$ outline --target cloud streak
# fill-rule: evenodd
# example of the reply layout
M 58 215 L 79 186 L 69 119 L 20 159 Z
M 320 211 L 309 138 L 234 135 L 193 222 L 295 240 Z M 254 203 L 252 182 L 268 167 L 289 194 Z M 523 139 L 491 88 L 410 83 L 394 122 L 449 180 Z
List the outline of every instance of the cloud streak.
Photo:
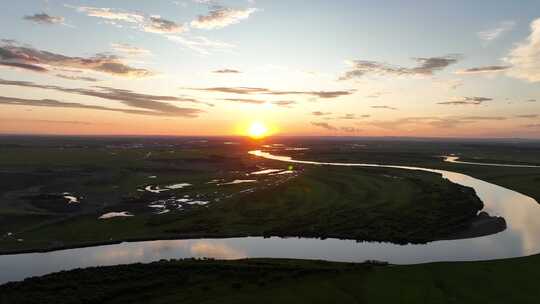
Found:
M 18 123 L 25 122 L 40 123 L 51 124 L 72 125 L 92 125 L 95 123 L 83 121 L 75 121 L 59 120 L 55 120 L 35 119 L 22 119 L 18 118 L 20 119 L 1 119 L 4 121 L 16 122 Z
M 233 24 L 236 24 L 247 18 L 253 13 L 258 10 L 255 8 L 237 9 L 220 6 L 213 6 L 210 11 L 207 15 L 200 15 L 190 23 L 193 28 L 210 30 L 211 29 L 220 29 Z
M 184 108 L 176 108 L 174 112 L 152 111 L 144 110 L 128 109 L 114 108 L 102 106 L 81 104 L 82 103 L 65 102 L 52 99 L 28 99 L 0 96 L 0 104 L 4 105 L 29 106 L 59 108 L 71 108 L 82 109 L 97 110 L 134 114 L 156 116 L 168 116 L 197 117 L 202 111 L 198 109 Z
M 43 73 L 48 71 L 49 70 L 41 66 L 19 62 L 6 61 L 0 60 L 0 63 L 1 66 L 9 67 L 36 72 L 41 72 Z M 2 52 L 0 48 L 0 53 Z M 2 58 L 0 54 L 0 58 L 1 59 Z
M 367 121 L 360 124 L 365 125 L 371 125 L 379 128 L 391 130 L 401 130 L 407 127 L 415 127 L 413 126 L 440 128 L 444 129 L 449 128 L 453 128 L 483 121 L 502 121 L 507 119 L 506 117 L 496 116 L 450 116 L 446 117 L 426 116 L 422 116 L 418 117 L 407 117 L 391 120 L 383 120 Z
M 373 105 L 375 106 L 371 106 L 371 108 L 378 109 L 394 110 L 398 110 L 397 108 L 385 105 Z
M 99 81 L 98 79 L 90 77 L 80 76 L 69 75 L 61 74 L 56 74 L 55 76 L 63 79 L 72 80 L 86 81 L 91 82 L 95 82 Z
M 151 51 L 146 49 L 133 46 L 128 44 L 122 43 L 115 43 L 111 44 L 111 48 L 112 47 L 114 51 L 118 52 L 132 56 L 141 56 L 152 55 Z
M 275 105 L 283 107 L 292 107 L 293 104 L 296 104 L 296 101 L 290 100 L 279 100 L 278 101 L 274 101 L 270 102 L 274 105 Z
M 36 84 L 31 82 L 19 81 L 13 81 L 0 79 L 0 85 L 13 86 L 51 90 L 72 94 L 95 97 L 102 99 L 121 102 L 123 104 L 132 107 L 148 110 L 150 111 L 130 110 L 126 113 L 142 114 L 160 116 L 178 116 L 193 117 L 197 114 L 205 111 L 191 108 L 178 107 L 167 102 L 174 102 L 203 103 L 195 99 L 172 96 L 154 95 L 139 93 L 128 90 L 107 87 L 97 86 L 97 90 L 80 88 L 66 88 L 57 86 Z M 59 101 L 58 106 L 67 104 Z M 50 104 L 54 107 L 55 103 L 48 102 L 44 104 Z M 33 104 L 41 104 L 33 99 Z M 83 103 L 81 107 L 85 106 Z
M 345 96 L 353 94 L 354 92 L 353 90 L 345 91 L 286 91 L 272 90 L 267 88 L 251 87 L 210 87 L 208 88 L 186 88 L 191 90 L 211 92 L 224 93 L 228 93 L 244 95 L 258 94 L 267 95 L 309 95 L 320 98 L 327 99 L 336 98 L 341 96 Z
M 356 118 L 355 114 L 351 113 L 348 113 L 342 116 L 336 118 L 338 119 L 342 119 L 349 120 L 357 119 Z
M 345 127 L 340 127 L 340 130 L 347 133 L 358 133 L 362 131 L 360 128 L 353 127 L 347 126 L 343 126 Z
M 450 65 L 458 62 L 461 57 L 458 53 L 445 56 L 437 57 L 426 57 L 412 58 L 416 63 L 417 65 L 413 67 L 403 67 L 390 65 L 382 62 L 363 60 L 356 60 L 349 62 L 350 68 L 345 74 L 340 77 L 340 80 L 348 80 L 369 75 L 380 76 L 387 76 L 420 75 L 426 76 L 433 75 L 434 72 L 442 70 Z
M 501 37 L 506 33 L 510 31 L 515 27 L 516 23 L 513 21 L 502 21 L 497 27 L 479 32 L 477 33 L 479 38 L 487 42 L 490 42 L 495 40 Z
M 338 129 L 338 128 L 329 124 L 325 122 L 311 122 L 311 123 L 313 126 L 321 128 L 332 131 L 337 131 Z
M 501 66 L 494 65 L 490 66 L 486 66 L 470 68 L 462 70 L 457 71 L 456 74 L 490 74 L 494 73 L 503 72 L 511 68 L 511 66 Z
M 121 21 L 131 23 L 140 23 L 144 22 L 145 18 L 143 14 L 134 12 L 131 12 L 109 8 L 103 8 L 83 6 L 78 7 L 66 5 L 67 7 L 75 9 L 79 12 L 87 15 L 93 17 L 116 21 Z
M 143 26 L 143 30 L 146 32 L 161 34 L 171 34 L 184 32 L 185 28 L 181 25 L 169 20 L 162 18 L 158 16 L 151 16 L 148 20 Z
M 320 128 L 330 131 L 339 131 L 347 133 L 356 133 L 361 132 L 361 129 L 355 127 L 347 126 L 337 127 L 328 123 L 324 122 L 311 122 L 311 125 Z
M 449 101 L 437 102 L 437 104 L 444 105 L 480 105 L 487 101 L 492 101 L 493 99 L 492 98 L 484 97 L 462 97 L 458 99 L 454 99 Z
M 72 57 L 24 46 L 20 46 L 12 43 L 0 43 L 0 65 L 15 67 L 36 72 L 48 72 L 48 67 L 69 68 L 87 70 L 104 73 L 115 76 L 128 77 L 135 78 L 153 75 L 149 70 L 131 67 L 125 64 L 116 56 L 99 54 L 92 57 Z
M 316 111 L 312 112 L 312 115 L 317 116 L 325 116 L 333 114 L 330 112 L 323 112 L 319 111 Z
M 37 14 L 24 16 L 23 19 L 29 21 L 40 24 L 46 25 L 63 24 L 64 22 L 64 18 L 60 16 L 51 16 L 45 13 L 35 13 Z
M 217 70 L 214 70 L 213 73 L 220 74 L 235 74 L 242 73 L 238 70 L 234 69 L 221 69 Z
M 213 51 L 229 51 L 237 46 L 229 43 L 218 41 L 211 40 L 205 37 L 201 36 L 189 37 L 189 38 L 181 36 L 175 35 L 167 35 L 166 38 L 171 41 L 179 44 L 198 53 L 202 55 L 209 55 Z
M 225 98 L 221 100 L 230 101 L 243 103 L 250 104 L 264 104 L 267 102 L 264 100 L 253 99 L 237 98 Z
M 106 8 L 83 6 L 73 6 L 67 5 L 65 6 L 71 8 L 90 17 L 104 19 L 115 25 L 119 22 L 131 24 L 141 31 L 159 34 L 172 34 L 185 32 L 186 28 L 182 25 L 170 20 L 165 19 L 157 15 L 148 16 L 139 12 L 133 12 L 110 8 Z

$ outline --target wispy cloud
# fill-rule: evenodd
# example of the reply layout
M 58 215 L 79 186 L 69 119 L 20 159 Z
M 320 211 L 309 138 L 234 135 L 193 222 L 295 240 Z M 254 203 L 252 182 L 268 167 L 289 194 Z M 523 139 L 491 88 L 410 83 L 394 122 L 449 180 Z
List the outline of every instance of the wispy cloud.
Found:
M 24 119 L 20 118 L 14 119 L 3 119 L 2 117 L 2 121 L 7 121 L 20 123 L 23 122 L 42 123 L 47 124 L 51 124 L 72 125 L 92 125 L 95 123 L 83 121 L 60 120 L 55 120 L 35 119 Z
M 238 70 L 234 69 L 218 69 L 220 70 L 216 70 L 212 71 L 213 73 L 222 74 L 235 74 L 242 73 Z
M 325 122 L 311 122 L 312 125 L 316 127 L 322 128 L 327 130 L 336 131 L 338 130 L 338 128 Z
M 165 34 L 182 33 L 180 32 L 186 31 L 184 27 L 172 21 L 162 18 L 158 16 L 151 16 L 146 22 L 143 26 L 144 31 L 152 33 Z
M 449 55 L 440 57 L 426 57 L 412 58 L 418 64 L 413 67 L 407 67 L 393 66 L 382 62 L 363 60 L 355 60 L 348 62 L 350 69 L 345 74 L 340 77 L 340 80 L 348 80 L 368 75 L 383 76 L 391 75 L 395 76 L 408 75 L 433 75 L 434 72 L 439 71 L 454 63 L 458 62 L 461 57 L 462 56 L 458 54 Z
M 24 16 L 23 19 L 26 20 L 31 21 L 35 23 L 47 25 L 59 24 L 63 24 L 64 22 L 64 17 L 58 16 L 51 16 L 45 13 L 36 13 L 38 14 Z
M 156 116 L 172 116 L 195 117 L 203 111 L 198 109 L 186 108 L 175 108 L 174 112 L 164 111 L 162 109 L 154 111 L 152 110 L 125 109 L 119 108 L 114 108 L 102 106 L 60 101 L 52 99 L 28 99 L 0 96 L 0 104 L 6 105 L 25 106 L 50 107 L 55 108 L 70 108 L 85 109 L 118 112 L 129 114 L 134 114 Z
M 205 111 L 197 109 L 178 107 L 167 102 L 181 102 L 186 103 L 207 104 L 198 100 L 191 98 L 179 97 L 173 96 L 155 95 L 140 93 L 122 89 L 100 86 L 94 87 L 97 89 L 73 88 L 66 88 L 58 86 L 37 84 L 32 82 L 4 80 L 0 78 L 0 85 L 11 86 L 15 86 L 40 89 L 52 90 L 72 94 L 95 97 L 108 100 L 117 101 L 127 106 L 149 110 L 143 112 L 136 110 L 141 114 L 163 116 L 185 116 L 189 117 L 193 116 L 197 113 L 201 113 Z M 34 100 L 30 103 L 34 103 L 41 104 Z M 45 104 L 56 104 L 54 103 L 46 102 Z M 128 113 L 134 113 L 131 109 Z M 65 104 L 63 101 L 59 104 Z
M 530 82 L 540 82 L 540 17 L 531 23 L 531 33 L 525 41 L 520 43 L 513 48 L 505 59 L 508 62 L 514 67 L 508 71 L 508 75 L 520 79 L 526 80 Z
M 311 122 L 311 126 L 312 125 L 316 127 L 331 131 L 340 131 L 346 133 L 357 133 L 361 132 L 361 129 L 356 127 L 349 126 L 345 126 L 337 127 L 326 122 Z
M 387 92 L 377 91 L 378 92 L 374 92 L 368 95 L 365 96 L 368 98 L 378 98 L 383 95 L 386 94 L 387 94 Z
M 269 90 L 265 88 L 251 87 L 211 87 L 207 88 L 188 88 L 186 89 L 193 90 L 201 91 L 216 92 L 225 93 L 242 94 L 246 94 L 263 93 L 268 91 Z
M 66 7 L 75 9 L 79 12 L 86 14 L 88 16 L 100 18 L 110 20 L 126 22 L 131 23 L 143 23 L 145 19 L 144 14 L 136 12 L 132 12 L 110 8 L 105 8 L 82 6 L 77 6 L 66 5 Z
M 36 72 L 48 72 L 48 69 L 45 68 L 41 66 L 19 62 L 8 61 L 0 60 L 0 66 L 10 67 L 25 70 Z M 0 54 L 2 52 L 1 48 L 0 50 Z M 1 54 L 0 55 L 0 59 L 2 59 Z
M 253 104 L 258 105 L 269 104 L 284 107 L 292 107 L 290 106 L 296 103 L 296 102 L 292 100 L 284 100 L 270 101 L 258 99 L 242 98 L 223 98 L 220 100 L 229 101 L 242 103 L 249 104 Z
M 463 85 L 464 83 L 462 79 L 435 79 L 434 82 L 434 84 L 441 86 L 448 90 L 454 90 Z
M 223 28 L 230 25 L 238 23 L 243 20 L 248 18 L 251 14 L 257 11 L 257 9 L 253 8 L 237 9 L 220 6 L 212 6 L 210 12 L 206 15 L 199 15 L 196 19 L 191 22 L 191 27 L 199 29 L 218 29 Z
M 445 105 L 479 105 L 487 101 L 492 101 L 493 99 L 492 98 L 484 97 L 463 97 L 459 98 L 447 101 L 439 102 L 436 104 Z
M 371 125 L 379 128 L 393 130 L 400 130 L 411 127 L 428 127 L 445 129 L 458 127 L 482 121 L 502 121 L 507 119 L 506 117 L 496 116 L 449 116 L 445 117 L 429 116 L 420 116 L 418 117 L 407 117 L 390 120 L 383 120 L 365 121 L 358 124 L 365 125 Z
M 355 114 L 351 113 L 347 113 L 347 114 L 337 117 L 337 119 L 342 119 L 349 120 L 356 119 L 356 118 Z
M 340 127 L 340 130 L 347 133 L 358 133 L 362 131 L 360 128 L 353 127 L 347 126 L 343 126 L 345 127 Z
M 168 35 L 165 37 L 169 40 L 179 44 L 198 53 L 202 55 L 208 55 L 212 52 L 219 51 L 229 51 L 235 48 L 236 46 L 232 44 L 224 42 L 211 40 L 203 36 L 187 37 L 175 35 Z
M 127 23 L 142 31 L 151 33 L 164 34 L 172 34 L 185 32 L 186 28 L 182 25 L 170 20 L 165 19 L 157 15 L 151 15 L 149 16 L 143 13 L 110 8 L 106 8 L 83 6 L 76 6 L 66 5 L 66 7 L 72 8 L 88 16 L 107 20 L 111 23 L 116 25 L 117 22 Z
M 57 74 L 54 76 L 61 78 L 69 80 L 77 80 L 82 81 L 95 82 L 99 81 L 98 79 L 91 77 L 80 76 L 74 75 Z
M 272 101 L 271 103 L 278 106 L 285 107 L 292 107 L 293 104 L 296 104 L 296 101 L 290 100 L 279 100 L 275 101 Z
M 188 88 L 186 89 L 201 91 L 238 94 L 247 95 L 255 94 L 270 95 L 309 95 L 324 99 L 335 98 L 342 96 L 350 95 L 354 93 L 354 90 L 344 91 L 286 91 L 272 90 L 267 88 L 251 87 L 211 87 L 207 88 Z
M 47 72 L 49 67 L 70 68 L 95 71 L 104 73 L 115 76 L 129 77 L 138 78 L 153 75 L 149 70 L 131 67 L 123 63 L 119 57 L 112 55 L 99 54 L 92 57 L 73 57 L 37 49 L 26 46 L 21 46 L 11 43 L 0 43 L 0 65 L 10 66 L 32 71 L 43 72 Z
M 396 110 L 397 110 L 397 108 L 385 105 L 373 105 L 375 106 L 371 106 L 371 108 L 378 109 Z
M 230 101 L 243 103 L 252 104 L 264 104 L 267 102 L 264 100 L 253 99 L 239 98 L 224 98 L 221 100 Z
M 365 119 L 371 117 L 371 115 L 370 114 L 366 114 L 358 115 L 353 113 L 349 113 L 338 116 L 330 116 L 333 114 L 330 112 L 325 112 L 315 111 L 317 112 L 312 112 L 312 115 L 316 116 L 320 116 L 325 120 L 330 121 L 330 120 L 334 121 L 345 120 L 356 120 Z
M 235 47 L 233 44 L 212 40 L 207 37 L 188 35 L 189 24 L 181 24 L 171 20 L 166 19 L 158 15 L 148 15 L 143 13 L 110 8 L 105 8 L 82 6 L 75 6 L 65 5 L 89 16 L 104 19 L 109 23 L 121 27 L 126 24 L 131 28 L 144 32 L 153 33 L 161 35 L 170 41 L 177 43 L 202 55 L 208 55 L 212 52 L 217 51 L 229 51 Z M 225 14 L 224 18 L 221 22 L 231 21 L 232 15 Z M 219 23 L 219 15 L 214 17 L 218 19 L 214 22 Z
M 503 72 L 511 68 L 511 66 L 503 66 L 494 65 L 490 66 L 486 66 L 470 68 L 457 71 L 456 70 L 456 74 L 490 74 L 494 73 Z
M 506 117 L 498 116 L 465 116 L 459 118 L 463 121 L 499 121 L 508 119 Z
M 312 112 L 312 115 L 317 116 L 323 116 L 329 115 L 333 114 L 330 112 L 323 112 L 319 111 L 316 111 Z
M 269 91 L 263 94 L 276 95 L 311 95 L 319 98 L 326 99 L 338 98 L 338 97 L 350 95 L 354 93 L 354 92 L 355 91 L 352 90 L 348 91 Z
M 493 28 L 481 31 L 477 33 L 479 38 L 487 42 L 489 42 L 497 39 L 501 37 L 506 33 L 510 31 L 515 27 L 516 23 L 513 21 L 503 21 Z
M 128 55 L 133 56 L 140 56 L 151 55 L 152 53 L 150 50 L 138 47 L 133 46 L 129 44 L 121 43 L 114 43 L 110 45 L 112 47 L 114 51 Z

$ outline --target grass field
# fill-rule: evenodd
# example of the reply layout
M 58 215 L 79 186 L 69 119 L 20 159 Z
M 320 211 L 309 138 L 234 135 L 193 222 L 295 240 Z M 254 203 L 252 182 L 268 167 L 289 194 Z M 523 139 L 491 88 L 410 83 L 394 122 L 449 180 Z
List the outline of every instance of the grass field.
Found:
M 0 238 L 0 250 L 39 249 L 76 246 L 129 239 L 153 239 L 189 236 L 299 235 L 318 237 L 338 237 L 401 242 L 421 242 L 446 237 L 466 227 L 482 204 L 468 188 L 457 186 L 429 173 L 377 168 L 336 168 L 294 165 L 295 175 L 257 177 L 257 183 L 217 187 L 206 182 L 216 179 L 223 181 L 246 178 L 246 173 L 267 168 L 287 169 L 286 164 L 245 156 L 247 150 L 259 147 L 248 143 L 223 146 L 223 139 L 200 146 L 175 139 L 143 139 L 141 145 L 132 146 L 133 139 L 111 139 L 104 145 L 103 140 L 59 139 L 26 142 L 17 141 L 0 146 L 0 175 L 2 179 L 0 209 L 1 232 L 16 231 L 14 238 Z M 198 260 L 168 261 L 67 271 L 0 286 L 0 303 L 266 303 L 537 303 L 540 296 L 535 279 L 540 275 L 540 254 L 527 257 L 494 261 L 438 263 L 402 266 L 375 263 L 361 264 L 301 260 L 255 259 L 228 261 Z M 539 164 L 540 147 L 539 143 L 476 143 L 462 142 L 360 141 L 297 139 L 283 141 L 286 146 L 311 148 L 307 150 L 289 150 L 282 152 L 300 159 L 350 162 L 354 161 L 429 167 L 460 172 L 519 191 L 540 201 L 540 169 L 487 167 L 444 163 L 439 156 L 454 153 L 470 161 Z M 213 203 L 157 216 L 146 206 L 153 200 L 170 197 L 197 196 Z M 35 202 L 32 195 L 64 192 L 84 193 L 81 209 L 66 209 Z M 157 194 L 136 191 L 147 184 L 164 184 L 189 181 L 194 187 Z M 128 210 L 137 216 L 101 221 L 96 217 L 106 211 Z
M 136 302 L 155 303 L 352 303 L 501 303 L 537 303 L 540 293 L 535 279 L 540 275 L 540 256 L 536 255 L 531 257 L 481 262 L 436 263 L 405 266 L 388 266 L 372 264 L 337 263 L 302 260 L 256 259 L 229 261 L 197 260 L 167 261 L 144 264 L 91 268 L 58 273 L 38 278 L 28 279 L 20 283 L 9 283 L 0 287 L 0 303 L 132 303 Z
M 76 216 L 54 224 L 42 225 L 18 234 L 25 242 L 13 241 L 9 244 L 4 240 L 5 248 L 22 249 L 61 246 L 73 246 L 79 243 L 86 243 L 127 239 L 185 237 L 264 236 L 330 237 L 365 240 L 391 241 L 397 243 L 415 242 L 420 243 L 436 239 L 449 238 L 454 234 L 465 231 L 483 205 L 472 190 L 441 179 L 437 174 L 389 169 L 332 168 L 307 166 L 298 177 L 277 180 L 272 183 L 257 186 L 257 191 L 237 195 L 222 201 L 180 212 L 171 212 L 163 215 L 143 214 L 132 217 L 103 220 L 98 220 L 96 214 Z
M 225 237 L 255 235 L 333 237 L 366 240 L 384 240 L 398 243 L 423 242 L 449 237 L 466 229 L 481 206 L 475 195 L 465 188 L 442 180 L 439 176 L 430 173 L 378 168 L 336 168 L 296 165 L 292 175 L 247 175 L 251 172 L 267 168 L 285 169 L 289 165 L 245 155 L 248 150 L 261 147 L 262 143 L 245 142 L 240 139 L 143 138 L 42 138 L 29 140 L 23 137 L 4 141 L 0 147 L 0 176 L 4 182 L 0 186 L 0 243 L 0 251 L 58 248 L 131 239 L 153 239 L 177 237 Z M 540 169 L 483 167 L 445 163 L 441 161 L 440 155 L 454 153 L 476 160 L 484 156 L 491 161 L 511 161 L 520 163 L 534 160 L 534 153 L 540 151 L 536 144 L 521 144 L 519 148 L 506 144 L 475 145 L 465 142 L 357 141 L 341 141 L 305 139 L 280 139 L 287 147 L 309 147 L 309 150 L 279 150 L 298 158 L 333 161 L 352 161 L 421 166 L 459 171 L 514 189 L 536 198 L 540 197 Z M 182 210 L 160 215 L 147 206 L 158 200 L 186 197 L 211 202 L 206 206 L 187 206 Z M 166 185 L 184 182 L 193 186 L 155 194 L 140 190 L 148 185 Z M 64 199 L 53 196 L 67 191 L 81 197 L 81 204 L 67 206 Z M 97 220 L 101 213 L 127 211 L 135 217 Z M 216 184 L 237 179 L 257 179 L 256 183 L 221 186 Z
M 344 140 L 304 140 L 301 144 L 313 148 L 305 151 L 284 151 L 280 153 L 289 155 L 299 159 L 335 162 L 358 162 L 415 166 L 453 171 L 463 173 L 525 194 L 540 202 L 540 168 L 516 168 L 469 165 L 443 162 L 441 156 L 453 154 L 460 156 L 460 160 L 487 163 L 520 164 L 540 165 L 540 141 L 491 141 L 443 140 L 368 140 Z

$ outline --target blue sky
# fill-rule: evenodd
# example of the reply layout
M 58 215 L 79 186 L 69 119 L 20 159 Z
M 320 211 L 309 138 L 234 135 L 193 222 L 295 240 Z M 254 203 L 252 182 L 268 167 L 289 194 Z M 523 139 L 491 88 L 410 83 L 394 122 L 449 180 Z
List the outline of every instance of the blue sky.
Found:
M 263 121 L 276 133 L 306 135 L 367 135 L 502 137 L 540 137 L 540 26 L 539 1 L 295 1 L 210 1 L 206 0 L 74 1 L 35 0 L 1 4 L 0 19 L 0 70 L 0 133 L 221 135 L 238 134 L 253 121 Z M 237 88 L 257 88 L 248 91 Z

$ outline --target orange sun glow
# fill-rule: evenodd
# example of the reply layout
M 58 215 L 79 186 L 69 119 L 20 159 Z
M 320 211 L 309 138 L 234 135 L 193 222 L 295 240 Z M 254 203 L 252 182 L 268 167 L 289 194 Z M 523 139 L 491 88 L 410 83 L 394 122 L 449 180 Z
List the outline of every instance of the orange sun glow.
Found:
M 257 121 L 252 123 L 247 131 L 248 135 L 253 138 L 257 139 L 262 138 L 268 135 L 268 129 L 265 125 L 264 123 L 260 122 Z

